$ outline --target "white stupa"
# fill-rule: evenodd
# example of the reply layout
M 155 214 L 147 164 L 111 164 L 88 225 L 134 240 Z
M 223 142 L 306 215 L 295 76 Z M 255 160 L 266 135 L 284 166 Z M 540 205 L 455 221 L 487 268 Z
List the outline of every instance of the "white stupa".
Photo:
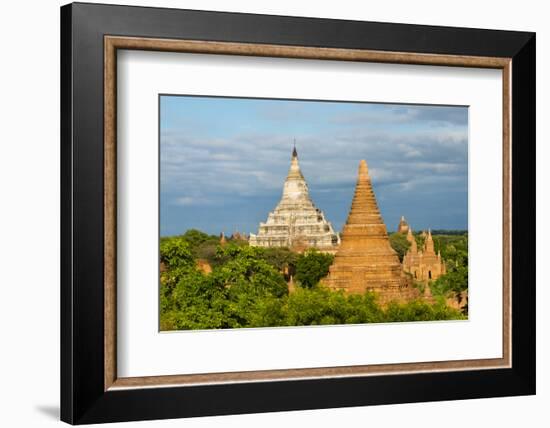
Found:
M 322 211 L 315 206 L 309 195 L 308 186 L 300 169 L 296 148 L 294 147 L 291 160 L 291 165 L 286 179 L 284 183 L 282 198 L 274 210 L 270 212 L 265 223 L 260 223 L 258 235 L 250 234 L 249 244 L 253 246 L 266 247 L 287 247 L 298 251 L 302 251 L 308 248 L 316 248 L 322 251 L 331 252 L 336 252 L 340 242 L 338 234 L 334 232 L 332 225 L 325 217 Z

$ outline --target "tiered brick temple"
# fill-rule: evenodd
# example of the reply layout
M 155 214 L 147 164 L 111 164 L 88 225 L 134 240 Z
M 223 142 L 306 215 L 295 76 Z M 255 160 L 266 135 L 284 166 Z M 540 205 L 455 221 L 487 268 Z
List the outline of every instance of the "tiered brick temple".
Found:
M 412 244 L 403 259 L 403 270 L 411 274 L 415 280 L 422 281 L 426 281 L 435 280 L 446 273 L 446 267 L 444 262 L 442 261 L 440 252 L 435 253 L 433 239 L 430 230 L 426 236 L 423 250 L 418 250 L 416 241 L 410 228 L 407 235 L 407 240 Z
M 386 303 L 391 300 L 404 301 L 419 297 L 419 290 L 412 287 L 412 282 L 409 276 L 404 273 L 396 253 L 390 245 L 386 227 L 382 219 L 371 184 L 366 161 L 360 162 L 356 187 L 351 209 L 341 236 L 341 243 L 327 277 L 321 283 L 333 290 L 345 290 L 346 292 L 362 294 L 368 291 L 377 292 L 380 303 Z
M 334 232 L 332 225 L 326 219 L 322 211 L 315 206 L 309 195 L 308 187 L 300 168 L 296 148 L 294 147 L 291 159 L 291 165 L 284 185 L 282 197 L 275 209 L 269 213 L 266 223 L 260 223 L 258 235 L 250 234 L 249 244 L 253 246 L 266 247 L 287 247 L 297 251 L 302 251 L 308 248 L 316 248 L 322 251 L 335 253 L 340 242 L 338 234 Z

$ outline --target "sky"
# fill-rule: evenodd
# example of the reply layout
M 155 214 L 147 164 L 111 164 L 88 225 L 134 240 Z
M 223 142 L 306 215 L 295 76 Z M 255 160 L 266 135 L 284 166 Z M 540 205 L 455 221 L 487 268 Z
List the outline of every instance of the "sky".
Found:
M 193 227 L 211 234 L 240 232 L 257 233 L 258 225 L 278 203 L 289 167 L 293 144 L 295 139 L 300 165 L 314 203 L 339 232 L 344 224 L 351 204 L 360 159 L 366 160 L 381 213 L 389 231 L 394 231 L 403 214 L 413 229 L 468 229 L 468 108 L 463 106 L 438 106 L 212 97 L 160 95 L 160 231 L 162 236 L 180 234 Z

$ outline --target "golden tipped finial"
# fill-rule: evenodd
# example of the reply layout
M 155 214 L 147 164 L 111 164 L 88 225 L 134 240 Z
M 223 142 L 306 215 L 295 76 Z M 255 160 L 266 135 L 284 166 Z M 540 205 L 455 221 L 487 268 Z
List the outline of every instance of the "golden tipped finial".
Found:
M 368 176 L 368 168 L 367 164 L 365 160 L 361 160 L 359 166 L 359 175 L 360 179 L 362 177 L 367 178 Z

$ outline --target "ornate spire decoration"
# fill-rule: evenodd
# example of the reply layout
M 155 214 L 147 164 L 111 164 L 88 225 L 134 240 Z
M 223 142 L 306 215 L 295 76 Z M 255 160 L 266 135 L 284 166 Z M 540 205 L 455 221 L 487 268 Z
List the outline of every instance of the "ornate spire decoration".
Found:
M 296 149 L 294 148 L 291 159 L 291 164 L 284 185 L 283 194 L 283 198 L 287 197 L 296 198 L 301 197 L 309 199 L 308 188 L 307 184 L 301 171 L 299 163 Z
M 427 238 L 426 238 L 424 246 L 424 253 L 429 254 L 434 254 L 435 256 L 434 244 L 431 232 L 431 229 L 429 229 L 428 232 Z
M 407 234 L 407 241 L 411 244 L 410 246 L 410 250 L 408 250 L 412 253 L 417 253 L 417 245 L 416 240 L 412 232 L 412 228 L 409 228 Z
M 316 207 L 310 197 L 308 186 L 300 168 L 297 151 L 295 145 L 292 152 L 290 167 L 284 185 L 281 199 L 274 210 L 270 212 L 266 223 L 260 223 L 258 235 L 250 234 L 249 244 L 253 246 L 270 247 L 288 247 L 299 251 L 312 247 L 329 252 L 335 252 L 340 242 L 339 236 L 334 231 L 331 223 L 327 221 L 322 211 Z
M 406 272 L 411 274 L 416 281 L 433 281 L 446 273 L 446 269 L 445 264 L 441 257 L 441 250 L 436 254 L 434 250 L 434 243 L 430 228 L 427 234 L 423 232 L 425 236 L 425 241 L 422 252 L 417 250 L 416 241 L 410 241 L 408 234 L 407 238 L 412 244 L 403 259 L 403 270 Z
M 322 284 L 334 290 L 344 290 L 351 293 L 364 293 L 368 291 L 375 291 L 383 303 L 392 300 L 407 300 L 418 295 L 417 290 L 410 287 L 410 282 L 403 272 L 397 254 L 390 245 L 386 227 L 380 213 L 370 179 L 366 161 L 362 160 L 359 165 L 357 183 L 350 211 L 341 236 L 341 243 L 327 277 Z

